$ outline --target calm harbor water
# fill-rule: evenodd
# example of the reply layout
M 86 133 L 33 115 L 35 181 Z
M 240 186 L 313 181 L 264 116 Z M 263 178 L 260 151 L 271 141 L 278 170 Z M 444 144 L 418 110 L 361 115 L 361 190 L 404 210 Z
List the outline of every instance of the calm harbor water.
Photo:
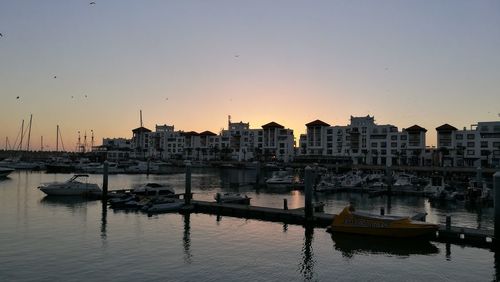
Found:
M 36 188 L 40 183 L 68 179 L 71 175 L 21 171 L 12 173 L 8 178 L 0 181 L 0 281 L 7 281 L 133 281 L 378 281 L 493 281 L 500 272 L 500 256 L 489 250 L 432 242 L 402 242 L 395 240 L 329 234 L 322 229 L 309 229 L 301 226 L 198 214 L 185 215 L 175 214 L 162 214 L 149 217 L 143 213 L 115 211 L 102 206 L 101 202 L 47 197 Z M 392 197 L 389 204 L 387 197 L 370 198 L 366 195 L 341 193 L 333 195 L 316 195 L 316 200 L 325 202 L 325 212 L 337 213 L 350 201 L 354 201 L 359 209 L 377 213 L 382 205 L 392 214 L 411 214 L 424 211 L 428 213 L 427 221 L 443 223 L 445 214 L 452 214 L 454 225 L 488 229 L 492 228 L 493 209 L 469 209 L 460 205 L 431 205 L 425 199 L 413 197 Z M 283 199 L 288 199 L 289 208 L 303 207 L 304 199 L 301 191 L 254 190 L 251 186 L 236 187 L 235 183 L 249 183 L 254 177 L 251 171 L 239 170 L 206 170 L 193 171 L 193 190 L 195 199 L 212 200 L 214 193 L 221 191 L 242 191 L 252 197 L 252 205 L 282 207 Z M 111 175 L 109 179 L 110 189 L 128 188 L 147 182 L 170 182 L 179 193 L 184 190 L 184 174 L 163 175 Z M 92 175 L 90 180 L 101 183 L 102 175 Z

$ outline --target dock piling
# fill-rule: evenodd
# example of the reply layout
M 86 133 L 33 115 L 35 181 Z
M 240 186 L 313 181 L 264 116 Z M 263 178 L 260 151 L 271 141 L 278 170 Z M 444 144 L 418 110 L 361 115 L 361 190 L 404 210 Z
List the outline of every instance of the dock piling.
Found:
M 108 161 L 104 161 L 103 168 L 103 176 L 102 195 L 102 201 L 104 201 L 104 203 L 107 199 L 108 189 L 108 171 L 109 165 Z
M 314 179 L 313 174 L 313 169 L 309 166 L 308 165 L 305 169 L 305 217 L 306 221 L 310 221 L 313 220 L 313 208 L 312 201 L 313 183 Z
M 191 193 L 191 164 L 190 162 L 186 162 L 185 184 L 185 192 L 184 199 L 185 205 L 190 205 L 191 203 L 192 194 Z
M 384 216 L 385 215 L 385 211 L 384 207 L 381 207 L 380 210 L 380 215 Z
M 283 208 L 284 210 L 288 210 L 288 208 L 287 199 L 283 199 Z
M 446 217 L 446 230 L 449 231 L 451 230 L 451 217 L 452 216 L 448 215 Z
M 496 172 L 493 176 L 493 184 L 494 204 L 494 238 L 499 238 L 500 240 L 500 171 Z

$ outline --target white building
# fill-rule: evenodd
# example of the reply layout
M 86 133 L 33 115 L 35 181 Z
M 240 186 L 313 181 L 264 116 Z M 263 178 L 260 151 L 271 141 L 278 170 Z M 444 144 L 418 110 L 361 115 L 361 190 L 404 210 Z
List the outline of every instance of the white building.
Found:
M 389 124 L 385 125 L 377 125 L 373 116 L 359 117 L 355 117 L 351 116 L 350 124 L 346 126 L 332 126 L 320 120 L 316 120 L 306 124 L 307 130 L 307 134 L 300 139 L 300 154 L 309 157 L 317 157 L 335 159 L 349 159 L 356 164 L 389 165 L 423 165 L 423 155 L 425 151 L 425 129 L 417 125 L 398 131 L 397 127 Z
M 492 122 L 478 122 L 477 124 L 471 125 L 469 129 L 465 128 L 460 130 L 448 124 L 445 124 L 436 128 L 437 134 L 437 148 L 440 153 L 441 165 L 446 166 L 487 167 L 491 166 L 496 167 L 500 167 L 500 121 Z

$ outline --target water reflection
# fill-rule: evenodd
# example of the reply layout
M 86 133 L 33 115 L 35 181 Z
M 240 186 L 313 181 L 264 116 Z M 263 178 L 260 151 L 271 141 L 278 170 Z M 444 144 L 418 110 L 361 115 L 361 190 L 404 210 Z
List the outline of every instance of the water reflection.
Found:
M 494 252 L 494 260 L 495 276 L 492 281 L 499 281 L 500 279 L 500 250 L 498 249 L 497 248 Z
M 78 196 L 46 196 L 40 200 L 40 203 L 44 205 L 53 206 L 63 206 L 72 209 L 79 207 L 86 206 L 89 201 L 96 201 Z
M 382 254 L 399 256 L 403 257 L 407 257 L 411 255 L 423 255 L 438 254 L 439 250 L 436 246 L 427 240 L 423 239 L 409 239 L 390 238 L 350 234 L 338 233 L 333 233 L 332 237 L 335 249 L 341 252 L 343 257 L 347 258 L 351 258 L 356 254 Z
M 184 226 L 183 241 L 184 257 L 184 261 L 189 264 L 192 262 L 191 246 L 190 229 L 190 213 L 186 213 L 183 217 L 184 217 Z
M 102 205 L 101 222 L 101 239 L 105 240 L 107 235 L 106 236 L 107 218 L 107 212 L 108 208 L 107 203 L 106 201 L 102 201 Z
M 302 260 L 299 265 L 299 269 L 305 281 L 309 281 L 313 280 L 314 276 L 314 269 L 315 261 L 312 246 L 314 231 L 314 227 L 310 226 L 304 226 L 304 244 L 302 250 Z

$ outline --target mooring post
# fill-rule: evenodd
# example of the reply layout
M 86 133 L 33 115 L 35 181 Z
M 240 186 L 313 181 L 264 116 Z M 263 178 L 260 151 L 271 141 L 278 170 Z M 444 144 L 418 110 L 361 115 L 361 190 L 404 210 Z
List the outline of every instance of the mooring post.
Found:
M 381 207 L 380 210 L 380 215 L 383 215 L 381 216 L 385 215 L 385 211 L 384 207 Z
M 500 171 L 496 172 L 493 176 L 493 183 L 494 203 L 494 236 L 495 240 L 496 238 L 500 239 Z M 500 241 L 499 239 L 497 242 Z
M 313 209 L 312 200 L 313 184 L 314 178 L 313 174 L 313 170 L 314 169 L 309 166 L 308 165 L 305 169 L 305 215 L 306 221 L 310 221 L 313 220 Z
M 185 183 L 185 190 L 184 199 L 185 205 L 190 205 L 191 203 L 192 194 L 191 193 L 191 162 L 187 161 L 186 164 Z
M 446 230 L 449 230 L 447 231 L 451 230 L 451 217 L 452 216 L 448 215 L 446 217 Z
M 288 210 L 287 199 L 283 199 L 283 208 L 284 210 Z
M 108 188 L 108 169 L 109 165 L 108 161 L 104 161 L 103 168 L 103 176 L 102 195 L 102 201 L 106 201 L 107 200 Z
M 148 158 L 147 163 L 147 174 L 149 177 L 150 171 L 150 158 Z
M 220 193 L 216 193 L 216 201 L 219 205 L 221 202 L 221 194 Z

